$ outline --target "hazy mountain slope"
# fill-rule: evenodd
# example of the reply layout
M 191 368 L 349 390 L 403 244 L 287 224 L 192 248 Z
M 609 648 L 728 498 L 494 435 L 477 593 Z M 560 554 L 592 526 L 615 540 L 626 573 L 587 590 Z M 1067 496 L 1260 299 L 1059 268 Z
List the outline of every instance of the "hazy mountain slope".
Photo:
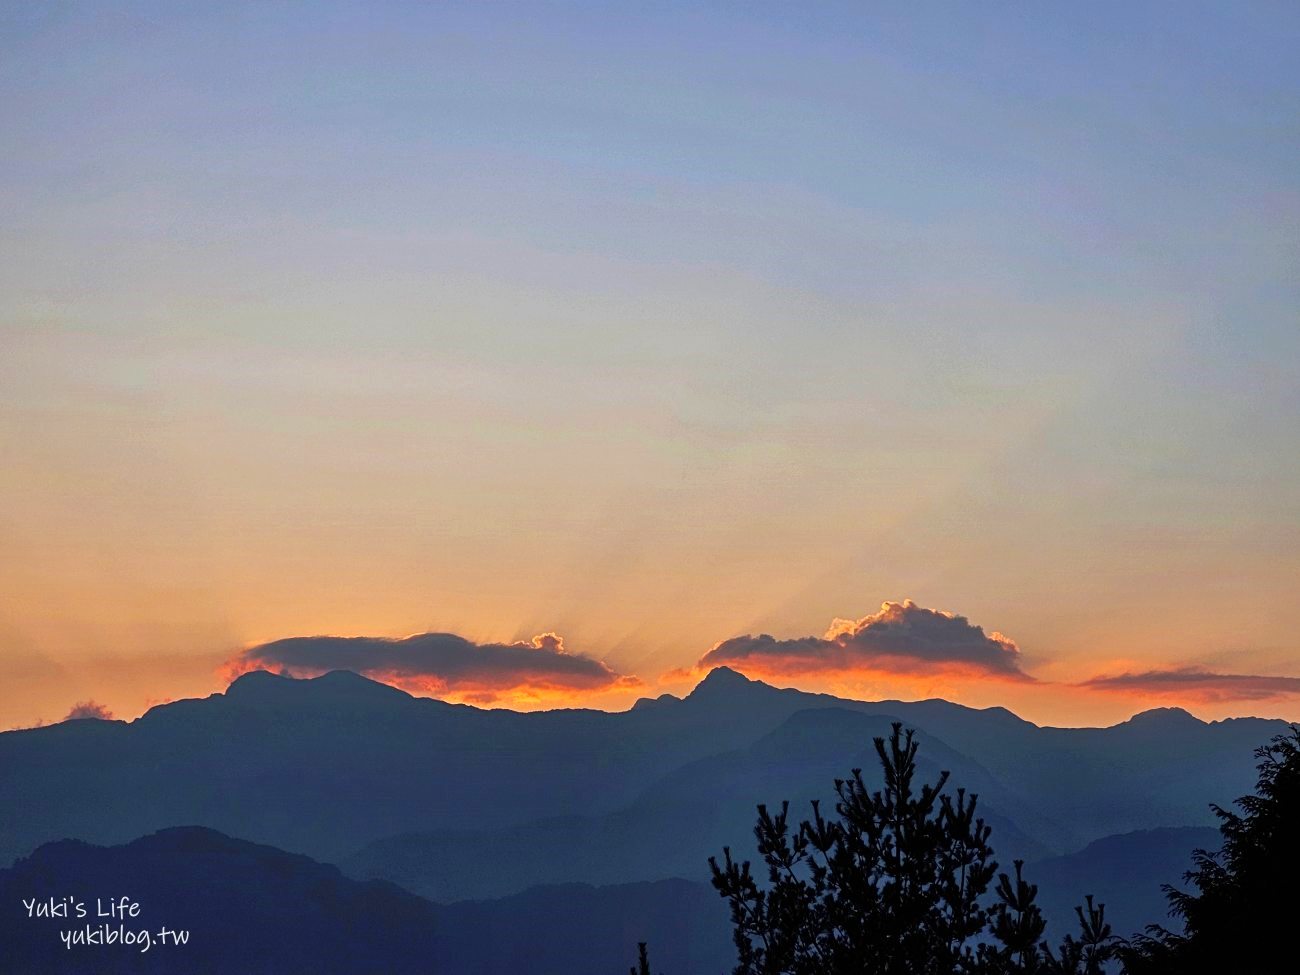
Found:
M 504 899 L 456 903 L 438 908 L 440 934 L 435 947 L 436 971 L 471 971 L 485 975 L 605 975 L 626 971 L 635 959 L 637 942 L 647 941 L 651 948 L 652 971 L 666 975 L 720 975 L 736 965 L 728 906 L 708 884 L 672 878 L 655 882 L 608 886 L 573 885 L 538 887 Z
M 107 849 L 69 840 L 48 844 L 0 875 L 0 902 L 13 906 L 0 913 L 0 937 L 5 973 L 226 973 L 476 972 L 482 975 L 598 975 L 630 965 L 638 940 L 651 943 L 655 970 L 676 975 L 708 975 L 728 970 L 734 962 L 727 905 L 706 882 L 676 879 L 608 886 L 569 885 L 536 887 L 505 898 L 436 905 L 387 883 L 350 881 L 331 866 L 200 828 L 183 826 Z M 1048 937 L 1055 940 L 1074 929 L 1073 907 L 1090 891 L 1107 904 L 1107 916 L 1122 935 L 1165 918 L 1160 882 L 1178 879 L 1194 846 L 1216 845 L 1217 830 L 1172 829 L 1105 838 L 1074 854 L 1028 864 L 1025 875 L 1040 886 L 1039 901 L 1049 919 Z M 154 944 L 142 955 L 135 946 L 63 946 L 58 931 L 105 923 L 154 932 L 163 926 L 190 932 L 184 946 Z M 26 918 L 23 898 L 82 899 L 90 916 L 85 919 Z M 95 918 L 97 897 L 106 902 L 125 893 L 142 906 L 138 919 Z
M 1179 923 L 1168 918 L 1168 903 L 1161 886 L 1166 883 L 1184 887 L 1183 875 L 1192 867 L 1192 852 L 1198 848 L 1217 850 L 1223 840 L 1218 830 L 1209 826 L 1155 829 L 1105 837 L 1076 852 L 1026 865 L 1026 875 L 1040 886 L 1038 902 L 1053 930 L 1071 930 L 1077 921 L 1074 910 L 1086 894 L 1093 894 L 1097 901 L 1106 904 L 1106 918 L 1117 935 L 1125 937 L 1142 932 L 1147 925 L 1155 923 L 1178 929 Z
M 282 975 L 293 971 L 335 975 L 474 972 L 480 975 L 581 975 L 623 971 L 635 957 L 637 941 L 651 942 L 657 969 L 680 975 L 722 972 L 733 963 L 727 907 L 708 885 L 676 880 L 600 888 L 579 885 L 537 888 L 504 900 L 436 905 L 388 883 L 349 881 L 334 866 L 197 827 L 178 827 L 107 848 L 64 839 L 47 844 L 0 874 L 0 968 L 7 975 L 154 973 L 158 975 Z M 142 952 L 138 943 L 64 946 L 59 932 L 104 926 L 150 932 L 150 948 Z M 66 902 L 71 918 L 28 917 L 23 900 Z M 99 918 L 96 913 L 124 893 L 141 907 L 136 917 Z M 163 927 L 188 933 L 185 944 L 163 944 L 156 934 Z M 75 917 L 79 900 L 89 916 Z
M 538 883 L 579 881 L 601 885 L 679 876 L 708 881 L 707 859 L 729 845 L 743 856 L 749 852 L 758 802 L 774 807 L 786 799 L 799 819 L 808 815 L 810 799 L 822 799 L 824 809 L 834 808 L 834 779 L 847 777 L 853 768 L 862 768 L 867 781 L 879 786 L 879 765 L 871 739 L 889 735 L 891 718 L 829 707 L 797 713 L 748 748 L 698 760 L 660 779 L 626 808 L 605 816 L 550 819 L 501 830 L 427 832 L 398 836 L 374 843 L 340 863 L 350 874 L 361 877 L 386 877 L 435 900 L 500 896 Z M 1019 811 L 1016 800 L 981 767 L 924 732 L 919 760 L 921 778 L 935 782 L 943 768 L 952 772 L 951 785 L 981 794 L 981 808 L 1007 855 L 1042 856 L 1046 849 L 1012 822 Z
M 939 700 L 912 702 L 858 702 L 774 688 L 727 671 L 723 680 L 717 670 L 686 699 L 660 699 L 649 706 L 671 711 L 706 707 L 740 722 L 748 708 L 769 714 L 815 707 L 839 707 L 869 714 L 893 716 L 958 748 L 990 773 L 1036 815 L 1040 840 L 1060 851 L 1076 849 L 1099 837 L 1159 826 L 1211 825 L 1216 822 L 1208 804 L 1229 802 L 1255 788 L 1254 749 L 1288 728 L 1284 721 L 1249 717 L 1206 723 L 1179 709 L 1155 709 L 1108 729 L 1038 727 L 1000 708 L 977 710 Z
M 156 707 L 133 723 L 84 720 L 0 735 L 0 795 L 22 799 L 0 804 L 0 864 L 52 838 L 75 837 L 97 842 L 118 842 L 177 823 L 196 823 L 329 859 L 351 851 L 368 840 L 414 829 L 504 826 L 547 816 L 612 810 L 628 802 L 651 780 L 693 759 L 747 744 L 780 721 L 755 712 L 740 723 L 703 708 L 671 713 L 566 710 L 528 714 L 448 704 L 421 698 L 343 671 L 300 682 L 258 671 L 240 678 L 223 694 Z
M 8 870 L 0 870 L 0 942 L 3 946 L 3 971 L 14 974 L 174 972 L 195 975 L 237 972 L 253 975 L 301 972 L 348 975 L 360 972 L 429 973 L 435 953 L 436 911 L 430 903 L 388 883 L 349 880 L 334 867 L 266 846 L 245 843 L 206 829 L 183 827 L 160 832 L 117 847 L 100 847 L 69 840 L 47 844 Z M 59 933 L 103 926 L 150 932 L 151 946 L 143 953 L 138 945 L 109 944 L 64 946 Z M 78 919 L 74 905 L 68 918 L 28 917 L 23 900 L 82 901 L 88 916 Z M 97 918 L 100 907 L 123 895 L 140 905 L 137 917 Z M 156 933 L 163 927 L 188 931 L 186 944 L 163 944 Z
M 507 898 L 454 904 L 440 908 L 439 960 L 474 958 L 484 972 L 528 971 L 544 975 L 581 975 L 620 970 L 629 947 L 639 940 L 650 941 L 655 970 L 676 975 L 724 972 L 735 964 L 726 904 L 706 882 L 679 879 L 629 885 L 538 887 Z M 1039 887 L 1038 901 L 1048 921 L 1047 938 L 1053 942 L 1078 931 L 1074 909 L 1090 892 L 1107 905 L 1107 917 L 1117 934 L 1127 937 L 1153 923 L 1171 924 L 1161 883 L 1179 883 L 1195 847 L 1217 848 L 1221 835 L 1213 828 L 1194 827 L 1162 829 L 1107 837 L 1069 855 L 1028 863 L 1024 875 Z M 1001 857 L 1002 869 L 1009 869 L 1009 858 Z
M 537 887 L 506 898 L 453 904 L 440 908 L 439 961 L 474 959 L 477 972 L 528 972 L 540 975 L 589 975 L 622 970 L 627 953 L 637 940 L 650 941 L 654 970 L 679 975 L 728 972 L 735 962 L 727 905 L 706 882 L 675 879 L 629 885 Z M 1216 848 L 1221 835 L 1213 828 L 1190 827 L 1153 830 L 1103 838 L 1072 854 L 1027 864 L 1024 875 L 1039 887 L 1038 901 L 1048 921 L 1046 936 L 1052 943 L 1078 931 L 1074 909 L 1089 892 L 1106 905 L 1106 915 L 1118 935 L 1128 936 L 1153 923 L 1171 924 L 1161 883 L 1180 881 L 1195 847 Z M 1010 868 L 1007 858 L 1001 858 L 1003 870 Z

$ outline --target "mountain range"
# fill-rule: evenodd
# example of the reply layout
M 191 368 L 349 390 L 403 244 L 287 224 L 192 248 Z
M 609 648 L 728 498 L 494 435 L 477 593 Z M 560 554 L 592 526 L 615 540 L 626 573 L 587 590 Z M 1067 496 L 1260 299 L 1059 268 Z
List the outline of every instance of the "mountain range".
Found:
M 950 786 L 977 793 L 1000 860 L 1026 859 L 1051 923 L 1067 923 L 1082 894 L 1111 892 L 1111 919 L 1122 933 L 1164 920 L 1161 882 L 1178 882 L 1194 848 L 1216 842 L 1211 802 L 1226 803 L 1254 787 L 1253 749 L 1285 728 L 1284 722 L 1248 718 L 1206 723 L 1177 708 L 1149 711 L 1108 729 L 1038 727 L 1000 708 L 977 710 L 940 700 L 862 702 L 770 686 L 719 667 L 683 699 L 666 694 L 619 713 L 579 710 L 521 713 L 427 700 L 344 671 L 304 681 L 260 671 L 237 678 L 224 693 L 158 706 L 133 722 L 85 719 L 0 735 L 0 794 L 14 798 L 0 807 L 0 864 L 34 853 L 48 859 L 51 841 L 83 840 L 76 850 L 137 849 L 131 841 L 182 825 L 340 866 L 333 886 L 389 881 L 445 921 L 430 951 L 444 959 L 477 943 L 461 934 L 514 930 L 525 953 L 560 929 L 575 931 L 573 945 L 554 943 L 557 971 L 577 971 L 578 945 L 604 930 L 619 963 L 654 933 L 683 947 L 664 971 L 714 971 L 728 959 L 727 914 L 708 885 L 707 858 L 726 846 L 751 857 L 755 805 L 790 800 L 797 816 L 855 767 L 877 776 L 873 742 L 897 722 L 917 730 L 923 778 L 950 771 Z M 501 961 L 474 965 L 477 971 L 510 970 L 512 936 L 500 933 L 476 942 Z
M 383 881 L 352 881 L 330 865 L 199 827 L 176 827 L 110 848 L 65 839 L 44 845 L 0 874 L 0 933 L 6 972 L 15 975 L 61 975 L 90 971 L 111 975 L 158 972 L 272 974 L 301 971 L 337 975 L 359 972 L 413 973 L 474 971 L 483 975 L 595 975 L 623 969 L 639 940 L 652 943 L 656 970 L 675 973 L 720 973 L 734 963 L 726 906 L 706 883 L 681 879 L 602 886 L 578 884 L 540 886 L 500 899 L 435 904 Z M 1099 895 L 1116 930 L 1131 931 L 1164 913 L 1158 877 L 1176 878 L 1190 861 L 1190 847 L 1218 840 L 1214 829 L 1192 827 L 1109 838 L 1071 856 L 1042 861 L 1028 869 L 1044 887 L 1040 900 L 1052 930 L 1071 925 L 1073 914 L 1071 891 L 1086 889 Z M 152 933 L 149 950 L 121 943 L 63 946 L 60 933 L 105 925 Z M 66 898 L 84 903 L 88 918 L 28 918 L 22 902 Z M 141 908 L 136 918 L 106 920 L 95 916 L 101 905 L 124 894 Z M 162 927 L 186 932 L 184 945 L 161 944 L 155 933 Z

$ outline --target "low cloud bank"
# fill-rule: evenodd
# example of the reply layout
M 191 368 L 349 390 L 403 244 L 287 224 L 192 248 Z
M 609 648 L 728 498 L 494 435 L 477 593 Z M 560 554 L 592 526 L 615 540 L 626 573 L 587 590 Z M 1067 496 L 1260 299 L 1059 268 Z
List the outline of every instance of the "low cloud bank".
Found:
M 1091 690 L 1170 697 L 1203 703 L 1268 700 L 1300 694 L 1300 678 L 1294 677 L 1217 673 L 1194 667 L 1181 668 L 1096 676 L 1077 685 Z
M 315 676 L 333 670 L 348 670 L 412 690 L 441 695 L 451 694 L 479 702 L 489 702 L 510 692 L 595 691 L 639 684 L 638 679 L 617 673 L 602 661 L 566 650 L 563 639 L 555 633 L 542 633 L 525 642 L 480 644 L 452 633 L 423 633 L 401 639 L 324 636 L 287 638 L 247 648 L 228 664 L 229 677 L 262 668 L 301 677 Z

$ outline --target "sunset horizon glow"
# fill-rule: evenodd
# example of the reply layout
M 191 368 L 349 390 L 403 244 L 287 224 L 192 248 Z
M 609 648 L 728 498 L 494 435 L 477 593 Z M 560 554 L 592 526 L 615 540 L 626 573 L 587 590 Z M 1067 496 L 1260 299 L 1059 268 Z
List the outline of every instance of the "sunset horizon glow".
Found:
M 1300 111 L 1300 6 L 1126 4 L 1031 8 L 954 4 L 887 10 L 868 5 L 464 3 L 179 4 L 126 0 L 111 4 L 11 4 L 0 10 L 0 211 L 0 729 L 56 720 L 85 703 L 131 718 L 158 701 L 209 694 L 258 647 L 289 669 L 342 661 L 435 694 L 487 705 L 628 707 L 637 697 L 687 690 L 706 660 L 787 684 L 872 698 L 939 696 L 1059 725 L 1113 723 L 1148 707 L 1300 718 Z
M 1300 720 L 1300 677 L 1219 673 L 1192 666 L 1135 672 L 1130 661 L 1118 659 L 1081 679 L 1038 680 L 1031 671 L 1034 660 L 1016 656 L 1031 669 L 1006 671 L 966 660 L 935 658 L 935 646 L 924 647 L 931 659 L 898 650 L 846 661 L 842 644 L 833 641 L 883 625 L 904 623 L 909 612 L 963 627 L 958 646 L 965 651 L 968 631 L 984 638 L 983 630 L 953 612 L 927 609 L 909 599 L 883 603 L 879 611 L 857 620 L 835 618 L 823 636 L 779 640 L 762 634 L 760 648 L 775 646 L 777 651 L 737 657 L 718 654 L 741 642 L 751 646 L 756 638 L 742 635 L 718 642 L 696 662 L 645 676 L 620 672 L 603 660 L 567 650 L 562 636 L 551 631 L 518 641 L 478 644 L 449 633 L 423 633 L 397 638 L 315 636 L 290 638 L 247 646 L 213 669 L 208 687 L 171 698 L 146 697 L 141 704 L 125 691 L 76 701 L 66 716 L 132 719 L 158 704 L 220 692 L 244 674 L 260 671 L 306 680 L 336 671 L 349 671 L 418 696 L 482 707 L 529 711 L 576 707 L 622 712 L 643 698 L 686 695 L 713 670 L 724 667 L 763 683 L 854 700 L 943 700 L 978 708 L 1002 707 L 1039 726 L 1108 726 L 1153 708 L 1178 707 L 1206 721 L 1245 716 Z M 1009 638 L 993 630 L 986 638 L 991 645 L 1016 647 Z M 782 643 L 800 647 L 802 655 L 781 651 Z M 827 659 L 810 658 L 805 649 L 812 645 Z M 36 725 L 61 719 L 41 715 Z

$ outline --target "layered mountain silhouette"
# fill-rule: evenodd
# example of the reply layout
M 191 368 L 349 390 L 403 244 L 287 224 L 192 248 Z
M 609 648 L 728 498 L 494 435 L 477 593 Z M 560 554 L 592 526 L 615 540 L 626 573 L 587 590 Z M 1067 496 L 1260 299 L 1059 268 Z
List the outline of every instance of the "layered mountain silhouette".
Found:
M 1116 932 L 1125 936 L 1142 931 L 1149 923 L 1177 926 L 1168 916 L 1169 904 L 1161 885 L 1185 886 L 1183 875 L 1192 868 L 1194 849 L 1218 850 L 1223 840 L 1217 827 L 1175 827 L 1140 831 L 1103 838 L 1074 853 L 1030 864 L 1025 872 L 1040 887 L 1039 905 L 1050 926 L 1057 932 L 1069 931 L 1075 924 L 1074 910 L 1084 893 L 1090 893 L 1106 906 L 1106 918 Z
M 0 874 L 0 942 L 5 973 L 39 975 L 156 972 L 278 974 L 286 972 L 349 973 L 363 972 L 428 973 L 439 929 L 433 905 L 389 883 L 349 881 L 334 867 L 266 846 L 239 841 L 207 829 L 181 827 L 162 831 L 119 847 L 100 847 L 69 839 L 47 844 Z M 123 897 L 140 906 L 134 916 L 98 916 Z M 30 917 L 25 903 L 64 905 L 62 916 Z M 183 943 L 159 933 L 164 929 L 183 933 Z M 84 931 L 90 937 L 73 942 Z
M 0 789 L 23 800 L 0 808 L 0 863 L 61 837 L 116 844 L 177 823 L 197 824 L 334 862 L 371 842 L 407 833 L 510 829 L 554 817 L 604 817 L 650 801 L 692 762 L 750 748 L 802 711 L 832 709 L 902 721 L 927 736 L 934 754 L 945 744 L 998 785 L 979 784 L 990 804 L 1045 850 L 1064 853 L 1107 835 L 1163 826 L 1212 825 L 1208 803 L 1239 795 L 1253 784 L 1252 749 L 1285 727 L 1282 722 L 1246 718 L 1205 724 L 1181 711 L 1150 712 L 1106 730 L 1040 728 L 1001 709 L 976 710 L 945 702 L 858 702 L 774 688 L 720 667 L 684 699 L 664 696 L 619 714 L 576 709 L 529 713 L 482 709 L 421 698 L 343 671 L 304 681 L 256 671 L 237 679 L 224 694 L 162 705 L 130 723 L 85 719 L 0 735 Z M 789 727 L 801 764 L 815 765 L 823 748 L 831 758 L 824 772 L 868 749 L 880 725 L 853 730 L 862 740 L 846 750 L 840 721 Z M 795 797 L 778 778 L 737 783 L 737 799 L 752 803 Z
M 756 802 L 775 805 L 788 798 L 796 810 L 806 810 L 811 799 L 821 799 L 827 809 L 833 806 L 834 780 L 859 767 L 870 782 L 880 775 L 871 739 L 889 734 L 892 718 L 830 707 L 797 712 L 749 747 L 693 761 L 657 781 L 627 807 L 603 816 L 550 818 L 497 830 L 441 831 L 406 834 L 372 843 L 340 864 L 355 877 L 386 877 L 435 900 L 498 897 L 532 884 L 563 882 L 611 884 L 676 877 L 708 879 L 707 859 L 727 846 L 746 842 L 752 830 Z M 1019 800 L 978 764 L 931 737 L 924 737 L 920 758 L 922 774 L 935 780 L 944 768 L 968 790 L 981 794 L 982 810 L 1009 854 L 1032 858 L 1044 856 L 1049 849 L 1025 833 L 1005 811 L 1018 809 Z
M 0 874 L 0 934 L 6 973 L 154 972 L 227 973 L 477 972 L 481 975 L 592 975 L 621 970 L 639 940 L 654 943 L 657 967 L 680 974 L 725 972 L 734 962 L 726 906 L 707 883 L 678 879 L 605 886 L 578 884 L 539 886 L 504 898 L 437 905 L 387 883 L 350 881 L 332 866 L 199 827 L 177 827 L 108 849 L 73 840 L 48 843 Z M 1186 828 L 1107 838 L 1075 854 L 1028 865 L 1026 874 L 1038 884 L 1050 931 L 1070 931 L 1079 890 L 1095 893 L 1118 931 L 1132 931 L 1164 915 L 1160 882 L 1176 882 L 1189 863 L 1192 846 L 1216 846 L 1219 834 L 1211 828 Z M 151 933 L 152 945 L 143 953 L 137 945 L 63 945 L 59 933 L 104 925 Z M 28 918 L 23 901 L 60 901 L 70 896 L 86 904 L 88 918 Z M 136 918 L 106 920 L 95 916 L 98 907 L 125 894 L 141 908 Z M 187 932 L 183 945 L 159 944 L 156 933 L 162 927 Z
M 382 878 L 438 902 L 475 900 L 436 909 L 460 920 L 439 930 L 430 952 L 469 951 L 468 932 L 515 928 L 544 941 L 549 930 L 607 931 L 611 963 L 621 966 L 656 924 L 701 959 L 727 941 L 723 915 L 720 940 L 673 912 L 672 902 L 713 904 L 706 859 L 726 845 L 749 852 L 755 805 L 790 799 L 798 817 L 855 767 L 876 775 L 872 738 L 887 734 L 893 720 L 918 730 L 925 779 L 950 770 L 951 786 L 977 793 L 1001 860 L 1022 857 L 1038 865 L 1048 918 L 1062 922 L 1083 893 L 1102 893 L 1109 878 L 1122 877 L 1110 917 L 1137 927 L 1164 920 L 1160 882 L 1177 882 L 1195 847 L 1215 821 L 1208 804 L 1228 801 L 1254 786 L 1253 748 L 1286 728 L 1281 721 L 1242 719 L 1205 723 L 1178 709 L 1159 709 L 1102 730 L 1038 727 L 1000 708 L 977 710 L 939 700 L 863 702 L 773 687 L 719 667 L 685 697 L 647 698 L 625 713 L 567 710 L 524 714 L 427 700 L 344 671 L 302 681 L 263 672 L 244 674 L 223 693 L 156 707 L 133 723 L 84 719 L 0 735 L 0 794 L 19 799 L 0 805 L 0 865 L 55 840 L 118 845 L 184 876 L 181 851 L 137 838 L 179 825 L 197 826 L 343 866 L 326 888 Z M 56 844 L 32 858 L 41 864 L 72 853 L 97 864 L 95 847 Z M 508 965 L 513 937 L 499 932 L 478 943 Z M 576 955 L 554 941 L 558 970 L 576 971 Z M 528 926 L 554 909 L 570 921 Z
M 676 880 L 601 888 L 579 885 L 537 888 L 502 900 L 438 906 L 387 883 L 349 881 L 335 867 L 199 827 L 176 827 L 113 848 L 72 841 L 48 843 L 0 874 L 0 969 L 8 975 L 168 972 L 256 975 L 288 973 L 449 973 L 579 975 L 620 971 L 639 940 L 654 939 L 658 957 L 675 972 L 717 972 L 732 962 L 726 907 L 706 885 Z M 63 945 L 62 932 L 130 930 L 133 943 Z M 70 897 L 69 917 L 28 917 L 23 901 L 63 904 Z M 140 906 L 136 917 L 100 918 L 96 913 L 124 895 Z M 161 943 L 158 930 L 184 931 L 184 944 Z M 151 940 L 146 951 L 135 937 L 146 930 Z M 75 916 L 78 901 L 88 916 Z
M 436 940 L 434 972 L 475 972 L 481 975 L 603 975 L 625 971 L 639 941 L 648 941 L 653 947 L 655 971 L 673 975 L 717 975 L 735 968 L 735 955 L 727 906 L 707 883 L 676 879 L 601 887 L 581 884 L 536 887 L 503 899 L 461 902 L 437 908 L 441 934 Z
M 654 948 L 655 968 L 674 973 L 717 973 L 730 970 L 735 962 L 726 906 L 706 882 L 667 879 L 659 882 L 601 886 L 575 885 L 538 887 L 501 899 L 462 902 L 438 909 L 444 932 L 437 957 L 455 969 L 471 958 L 476 970 L 485 973 L 535 972 L 539 975 L 582 975 L 623 970 L 625 956 L 636 941 L 649 939 Z M 1039 900 L 1052 938 L 1077 931 L 1074 909 L 1086 891 L 1106 906 L 1106 916 L 1116 932 L 1126 935 L 1141 931 L 1148 923 L 1169 923 L 1162 883 L 1180 884 L 1196 847 L 1217 849 L 1221 839 L 1218 830 L 1205 826 L 1144 831 L 1104 838 L 1073 854 L 1027 863 L 1024 875 L 1039 887 Z

